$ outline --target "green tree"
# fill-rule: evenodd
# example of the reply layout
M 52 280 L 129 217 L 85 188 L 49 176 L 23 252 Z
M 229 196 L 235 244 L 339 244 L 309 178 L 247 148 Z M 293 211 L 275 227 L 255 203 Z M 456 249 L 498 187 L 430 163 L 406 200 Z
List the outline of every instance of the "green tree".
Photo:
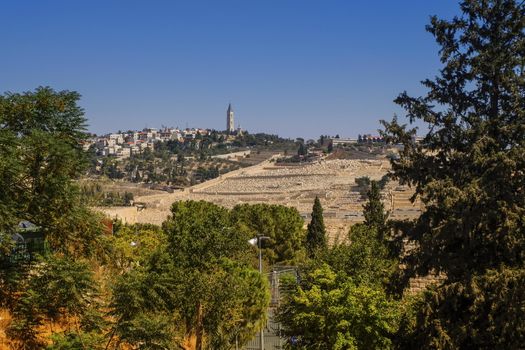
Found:
M 327 244 L 326 239 L 326 232 L 324 224 L 323 215 L 323 209 L 320 201 L 318 197 L 316 196 L 313 207 L 311 216 L 311 220 L 307 227 L 306 240 L 306 245 L 309 257 L 313 257 L 316 253 L 318 251 L 326 248 Z
M 143 264 L 156 249 L 165 249 L 167 242 L 166 235 L 162 229 L 158 226 L 150 224 L 135 224 L 133 225 L 123 225 L 121 228 L 114 224 L 114 234 L 111 240 L 112 251 L 110 264 L 118 271 L 124 271 L 134 266 Z
M 384 234 L 386 229 L 388 215 L 385 211 L 384 206 L 381 200 L 381 195 L 379 186 L 376 181 L 370 181 L 370 187 L 367 193 L 368 201 L 363 207 L 363 213 L 365 220 L 365 225 L 370 227 L 374 227 L 379 233 Z
M 83 239 L 89 238 L 93 243 L 102 229 L 90 217 L 94 217 L 85 207 L 81 201 L 77 185 L 72 181 L 79 177 L 87 167 L 87 160 L 79 142 L 85 139 L 85 120 L 82 109 L 77 105 L 80 95 L 75 92 L 63 91 L 57 92 L 47 87 L 40 87 L 33 92 L 19 93 L 7 93 L 0 96 L 0 170 L 2 190 L 0 194 L 0 232 L 8 232 L 13 230 L 13 223 L 17 223 L 21 220 L 28 220 L 41 227 L 50 245 L 57 250 L 86 252 L 88 244 Z M 87 230 L 81 240 L 78 235 L 80 227 Z M 83 220 L 82 225 L 77 220 Z
M 394 257 L 384 236 L 384 232 L 380 234 L 377 225 L 355 224 L 349 232 L 348 240 L 320 251 L 315 255 L 315 259 L 300 268 L 301 284 L 289 291 L 279 313 L 279 319 L 283 322 L 285 334 L 289 337 L 288 346 L 292 349 L 383 349 L 392 347 L 392 339 L 398 326 L 398 304 L 387 296 L 386 288 L 393 273 L 397 270 L 398 260 Z
M 299 285 L 292 289 L 282 288 L 288 292 L 278 316 L 284 324 L 285 333 L 289 338 L 288 347 L 292 349 L 380 349 L 393 347 L 392 340 L 399 324 L 399 303 L 387 295 L 387 289 L 390 285 L 390 280 L 398 268 L 399 260 L 392 251 L 387 231 L 380 231 L 374 220 L 369 224 L 356 224 L 350 229 L 347 240 L 322 250 L 299 269 L 300 281 Z M 368 207 L 377 207 L 369 204 L 378 198 L 370 197 Z M 374 211 L 379 215 L 379 210 Z
M 404 315 L 401 329 L 395 338 L 399 349 L 427 347 L 433 349 L 521 349 L 523 345 L 523 308 L 525 297 L 525 289 L 521 287 L 525 284 L 525 269 L 500 268 L 496 270 L 488 270 L 484 275 L 477 275 L 465 282 L 456 282 L 437 287 L 432 287 L 421 296 L 415 300 L 412 307 L 416 311 L 408 310 L 409 315 Z M 468 309 L 468 319 L 462 317 Z
M 292 349 L 387 349 L 392 347 L 391 337 L 397 329 L 397 322 L 398 316 L 396 303 L 389 301 L 384 292 L 366 285 L 357 285 L 348 275 L 335 273 L 328 265 L 324 264 L 301 277 L 302 282 L 293 287 L 290 292 L 286 293 L 278 314 L 278 318 L 283 327 L 283 333 L 288 337 L 287 348 Z
M 300 141 L 297 153 L 299 156 L 303 156 L 307 155 L 307 148 L 302 141 L 301 143 Z
M 134 196 L 132 192 L 127 192 L 127 190 L 124 194 L 124 196 L 123 200 L 125 205 L 131 205 L 132 201 L 134 200 Z
M 371 227 L 361 224 L 355 224 L 350 230 L 348 234 L 348 243 L 343 243 L 335 244 L 320 258 L 325 262 L 331 266 L 334 271 L 344 273 L 352 277 L 356 284 L 364 284 L 374 286 L 385 289 L 389 286 L 390 280 L 398 268 L 399 260 L 392 252 L 389 242 L 384 239 L 378 232 L 376 228 Z
M 197 270 L 189 266 L 181 267 L 173 257 L 162 247 L 142 263 L 118 278 L 113 289 L 112 314 L 117 321 L 113 326 L 108 344 L 116 346 L 122 342 L 141 349 L 168 349 L 190 344 L 197 349 L 231 349 L 236 340 L 242 345 L 252 338 L 261 326 L 269 301 L 267 280 L 255 270 L 243 263 L 226 258 L 216 260 L 213 269 Z
M 350 228 L 346 242 L 341 243 L 337 242 L 321 256 L 321 260 L 327 262 L 336 272 L 343 272 L 352 277 L 357 284 L 372 285 L 383 289 L 390 288 L 391 279 L 398 270 L 399 260 L 399 251 L 391 235 L 387 222 L 388 215 L 385 211 L 382 203 L 377 181 L 371 181 L 368 193 L 368 200 L 363 207 L 365 222 L 356 224 Z
M 23 185 L 20 180 L 24 177 L 24 166 L 20 160 L 23 151 L 17 146 L 18 140 L 15 133 L 0 127 L 0 186 L 2 190 L 0 194 L 0 249 L 8 240 L 7 235 L 12 232 L 19 219 L 18 214 L 21 208 L 20 198 L 23 192 Z M 2 115 L 0 111 L 0 126 L 2 126 Z
M 218 261 L 225 257 L 242 261 L 251 250 L 247 241 L 248 237 L 233 228 L 230 224 L 230 214 L 227 209 L 206 201 L 181 201 L 173 203 L 170 217 L 163 224 L 163 229 L 167 235 L 170 253 L 180 266 L 191 268 L 203 271 L 213 267 Z
M 232 225 L 249 239 L 254 237 L 259 234 L 269 237 L 263 244 L 263 255 L 269 264 L 284 263 L 292 263 L 301 260 L 304 256 L 303 246 L 305 237 L 304 222 L 297 209 L 280 205 L 258 204 L 242 204 L 234 207 L 231 212 Z
M 215 350 L 230 350 L 236 342 L 241 345 L 246 343 L 254 337 L 266 319 L 266 314 L 270 299 L 267 280 L 257 270 L 232 261 L 225 260 L 220 264 L 221 268 L 212 276 L 211 283 L 210 297 L 211 305 L 207 309 L 204 321 L 204 329 L 209 336 L 208 348 Z
M 174 329 L 173 320 L 167 312 L 152 312 L 142 313 L 134 314 L 130 319 L 121 321 L 119 325 L 119 341 L 128 343 L 137 349 L 146 350 L 161 350 L 173 348 Z
M 52 343 L 45 348 L 48 350 L 62 350 L 79 349 L 102 350 L 104 349 L 104 342 L 103 335 L 99 334 L 96 332 L 77 332 L 68 331 L 61 333 L 55 333 L 50 336 Z
M 433 17 L 428 28 L 440 46 L 440 58 L 444 66 L 436 79 L 423 81 L 429 92 L 425 97 L 415 98 L 403 93 L 395 101 L 405 109 L 410 122 L 420 120 L 430 125 L 429 131 L 420 143 L 415 143 L 416 130 L 399 124 L 396 119 L 385 124 L 385 134 L 390 142 L 402 143 L 404 147 L 399 160 L 392 160 L 393 175 L 403 184 L 411 184 L 425 206 L 425 212 L 403 231 L 415 245 L 406 258 L 405 282 L 413 275 L 442 271 L 446 276 L 445 283 L 434 291 L 420 311 L 413 336 L 413 346 L 423 348 L 513 348 L 515 339 L 525 339 L 525 321 L 521 317 L 517 324 L 508 323 L 513 311 L 502 308 L 497 320 L 470 323 L 478 318 L 478 310 L 491 308 L 493 288 L 483 282 L 491 279 L 493 269 L 501 269 L 502 278 L 493 280 L 501 291 L 507 285 L 510 294 L 515 296 L 514 305 L 523 305 L 525 301 L 518 285 L 512 282 L 511 276 L 514 269 L 523 270 L 525 258 L 525 225 L 522 219 L 525 213 L 524 179 L 525 159 L 525 115 L 523 111 L 525 89 L 523 69 L 525 37 L 524 4 L 513 0 L 470 0 L 460 2 L 463 15 L 448 21 Z M 512 327 L 514 332 L 510 338 L 506 326 Z
M 176 303 L 176 287 L 179 280 L 173 270 L 173 263 L 164 250 L 160 249 L 150 254 L 147 260 L 117 278 L 112 288 L 111 311 L 110 313 L 116 321 L 112 326 L 107 342 L 107 346 L 114 344 L 116 348 L 120 343 L 126 343 L 136 347 L 141 346 L 145 349 L 155 348 L 155 344 L 159 348 L 168 348 L 167 344 L 174 344 L 176 335 L 176 324 L 172 321 Z
M 319 259 L 327 263 L 337 272 L 343 272 L 352 277 L 357 284 L 364 284 L 384 289 L 390 288 L 391 280 L 398 270 L 399 260 L 399 255 L 396 243 L 392 238 L 386 221 L 387 217 L 380 199 L 379 189 L 376 182 L 372 180 L 370 189 L 368 193 L 369 197 L 367 203 L 363 206 L 364 210 L 365 222 L 353 225 L 349 230 L 347 240 L 342 243 L 335 242 Z
M 60 270 L 59 259 L 69 259 L 73 256 L 101 256 L 105 253 L 104 238 L 102 234 L 101 215 L 95 214 L 86 207 L 75 180 L 81 176 L 88 163 L 80 144 L 85 138 L 85 120 L 82 109 L 77 105 L 80 96 L 77 92 L 62 91 L 58 92 L 46 87 L 40 87 L 33 92 L 17 93 L 7 93 L 0 96 L 0 201 L 0 236 L 0 246 L 11 243 L 10 236 L 20 220 L 28 220 L 40 227 L 45 237 L 46 242 L 53 252 L 35 267 L 29 264 L 3 264 L 0 272 L 1 306 L 7 306 L 14 317 L 9 333 L 12 337 L 21 339 L 26 344 L 39 341 L 37 329 L 41 323 L 56 319 L 51 313 L 61 309 L 60 314 L 79 316 L 73 305 L 79 302 L 78 307 L 83 305 L 73 294 L 64 299 L 60 296 L 76 291 L 65 289 L 77 286 L 86 277 L 80 270 L 89 271 L 72 263 L 70 267 L 78 270 Z M 3 258 L 12 251 L 7 247 L 1 247 Z M 54 279 L 56 284 L 46 283 Z
M 230 349 L 236 338 L 244 343 L 261 327 L 269 301 L 268 285 L 265 278 L 250 266 L 250 256 L 255 253 L 244 234 L 230 226 L 230 212 L 226 209 L 207 202 L 186 201 L 173 203 L 172 214 L 163 225 L 167 240 L 167 245 L 159 245 L 159 249 L 144 261 L 122 276 L 114 286 L 112 308 L 113 314 L 118 321 L 114 324 L 112 335 L 132 345 L 144 344 L 153 341 L 165 341 L 171 344 L 195 340 L 195 349 Z M 159 335 L 160 330 L 153 325 L 144 323 L 152 313 L 159 315 L 160 319 L 150 322 L 164 322 L 164 316 L 171 316 L 174 321 L 171 329 Z M 142 329 L 139 337 L 133 330 L 136 326 Z
M 367 176 L 362 176 L 364 177 L 359 177 L 354 180 L 356 184 L 359 188 L 359 192 L 363 195 L 364 194 L 366 194 L 369 189 L 371 181 L 369 177 Z
M 170 257 L 176 262 L 178 269 L 184 272 L 178 275 L 181 276 L 179 308 L 186 327 L 186 337 L 196 336 L 196 349 L 204 348 L 205 342 L 205 335 L 212 336 L 211 342 L 218 341 L 212 335 L 219 331 L 220 321 L 210 322 L 218 317 L 213 315 L 219 305 L 213 302 L 218 295 L 218 284 L 225 288 L 221 283 L 225 276 L 217 279 L 217 275 L 230 264 L 229 261 L 236 261 L 248 263 L 252 251 L 244 234 L 230 226 L 230 214 L 228 210 L 210 203 L 201 201 L 197 202 L 188 201 L 174 203 L 172 207 L 172 215 L 163 225 L 168 237 Z M 269 299 L 263 297 L 254 300 L 259 306 L 260 314 L 252 314 L 248 319 L 255 323 L 264 316 L 263 310 Z M 253 293 L 261 289 L 265 290 L 265 284 L 260 282 L 253 286 Z M 223 321 L 227 313 L 223 311 L 219 320 Z M 229 296 L 224 295 L 224 303 Z

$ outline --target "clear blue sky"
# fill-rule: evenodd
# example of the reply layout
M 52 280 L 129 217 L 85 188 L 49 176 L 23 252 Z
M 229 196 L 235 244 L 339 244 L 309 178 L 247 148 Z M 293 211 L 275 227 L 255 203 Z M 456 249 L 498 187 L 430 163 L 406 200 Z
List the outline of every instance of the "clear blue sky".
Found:
M 85 109 L 90 131 L 98 133 L 165 125 L 225 129 L 226 107 L 231 102 L 238 122 L 249 131 L 277 133 L 287 137 L 317 137 L 321 134 L 352 136 L 367 132 L 375 133 L 379 126 L 378 119 L 391 119 L 394 113 L 403 113 L 392 101 L 403 89 L 416 96 L 424 92 L 418 81 L 435 75 L 439 67 L 436 44 L 424 27 L 432 14 L 448 18 L 460 12 L 457 2 L 452 0 L 388 0 L 366 1 L 336 0 L 187 0 L 183 1 L 153 0 L 132 1 L 58 0 L 0 0 L 0 32 L 2 36 L 0 54 L 0 92 L 31 90 L 40 85 L 48 85 L 56 89 L 76 90 L 82 94 L 81 104 Z

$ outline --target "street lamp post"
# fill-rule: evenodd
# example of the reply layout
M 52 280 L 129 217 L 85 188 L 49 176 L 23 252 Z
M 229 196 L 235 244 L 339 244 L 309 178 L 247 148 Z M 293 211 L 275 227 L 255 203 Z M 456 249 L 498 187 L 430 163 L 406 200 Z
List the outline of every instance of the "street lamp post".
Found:
M 259 271 L 262 276 L 263 271 L 262 266 L 262 241 L 265 239 L 269 239 L 270 237 L 258 234 L 256 238 L 250 240 L 249 242 L 253 245 L 257 244 L 258 249 L 259 261 Z M 264 350 L 264 323 L 260 331 L 260 350 Z

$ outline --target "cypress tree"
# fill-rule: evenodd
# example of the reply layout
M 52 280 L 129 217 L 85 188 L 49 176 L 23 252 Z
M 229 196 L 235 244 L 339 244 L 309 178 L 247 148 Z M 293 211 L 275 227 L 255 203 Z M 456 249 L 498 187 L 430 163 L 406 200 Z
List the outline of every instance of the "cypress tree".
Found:
M 300 157 L 301 156 L 307 155 L 307 150 L 306 146 L 302 143 L 299 143 L 299 147 L 297 153 Z
M 385 212 L 384 206 L 381 200 L 381 195 L 379 186 L 377 181 L 371 181 L 370 187 L 367 193 L 368 201 L 363 207 L 363 214 L 365 218 L 365 225 L 376 228 L 379 234 L 383 235 L 386 227 L 386 222 L 388 218 L 388 213 Z
M 311 220 L 307 228 L 306 244 L 309 257 L 310 256 L 314 256 L 316 252 L 320 250 L 325 248 L 327 244 L 326 239 L 326 232 L 324 224 L 323 215 L 323 209 L 320 201 L 318 197 L 316 196 L 313 207 L 311 216 Z

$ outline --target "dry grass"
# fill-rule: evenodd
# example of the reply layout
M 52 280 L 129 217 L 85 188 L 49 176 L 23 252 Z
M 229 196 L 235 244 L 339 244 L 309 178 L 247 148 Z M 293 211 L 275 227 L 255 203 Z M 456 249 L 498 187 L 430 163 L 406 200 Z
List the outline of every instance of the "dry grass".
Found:
M 10 350 L 14 349 L 10 346 L 10 343 L 6 336 L 5 332 L 11 321 L 11 316 L 7 309 L 0 309 L 0 350 Z
M 6 331 L 10 324 L 12 320 L 12 318 L 8 310 L 4 309 L 0 309 L 0 350 L 16 350 L 21 348 L 6 336 Z M 54 332 L 60 332 L 64 331 L 70 327 L 76 322 L 73 318 L 68 320 L 64 320 L 61 322 L 46 322 L 38 329 L 39 333 L 39 337 L 42 342 L 48 344 L 50 343 L 49 336 Z

